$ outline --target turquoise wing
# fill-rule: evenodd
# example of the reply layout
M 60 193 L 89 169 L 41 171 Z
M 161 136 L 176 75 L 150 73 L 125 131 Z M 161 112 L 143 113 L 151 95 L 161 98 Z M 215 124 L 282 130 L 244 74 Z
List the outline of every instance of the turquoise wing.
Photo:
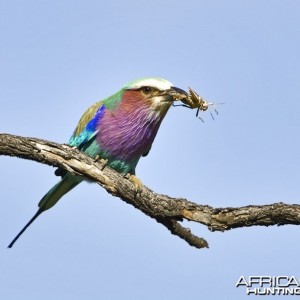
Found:
M 88 156 L 94 157 L 99 151 L 99 147 L 94 140 L 98 132 L 97 128 L 97 124 L 103 115 L 106 108 L 102 100 L 93 105 L 89 108 L 87 110 L 83 115 L 80 120 L 77 126 L 69 140 L 69 145 L 78 149 L 85 152 Z M 55 175 L 64 178 L 67 173 L 67 171 L 61 168 L 59 168 L 55 171 Z

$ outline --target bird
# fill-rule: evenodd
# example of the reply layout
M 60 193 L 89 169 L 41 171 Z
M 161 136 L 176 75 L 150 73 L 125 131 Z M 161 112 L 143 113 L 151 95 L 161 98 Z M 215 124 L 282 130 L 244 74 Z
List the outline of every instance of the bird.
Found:
M 138 79 L 125 84 L 119 91 L 101 101 L 97 102 L 88 108 L 82 116 L 69 141 L 69 145 L 76 148 L 92 158 L 96 159 L 100 157 L 105 160 L 107 165 L 118 172 L 125 175 L 129 174 L 134 176 L 136 167 L 140 158 L 148 155 L 161 123 L 173 102 L 188 96 L 184 90 L 174 86 L 170 81 L 162 78 L 151 77 Z M 58 168 L 54 174 L 61 176 L 61 180 L 50 189 L 39 202 L 38 209 L 36 213 L 16 236 L 8 246 L 10 249 L 24 232 L 40 214 L 54 206 L 60 199 L 60 198 L 86 179 L 84 177 L 72 174 L 63 169 Z

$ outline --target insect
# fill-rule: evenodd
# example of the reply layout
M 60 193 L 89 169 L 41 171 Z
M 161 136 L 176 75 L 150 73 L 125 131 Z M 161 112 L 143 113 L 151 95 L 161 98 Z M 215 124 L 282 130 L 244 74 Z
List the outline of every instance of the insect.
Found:
M 196 117 L 197 117 L 203 122 L 205 121 L 199 116 L 199 112 L 201 111 L 205 111 L 210 107 L 208 106 L 213 106 L 215 112 L 218 116 L 218 112 L 215 107 L 216 103 L 212 102 L 208 102 L 204 100 L 204 98 L 200 96 L 193 90 L 189 87 L 189 92 L 187 97 L 183 97 L 180 99 L 179 100 L 184 104 L 176 104 L 178 105 L 173 104 L 173 106 L 183 106 L 188 108 L 193 109 L 197 108 Z M 210 112 L 212 118 L 214 121 L 214 117 L 212 113 Z M 217 103 L 220 104 L 224 104 L 222 103 Z

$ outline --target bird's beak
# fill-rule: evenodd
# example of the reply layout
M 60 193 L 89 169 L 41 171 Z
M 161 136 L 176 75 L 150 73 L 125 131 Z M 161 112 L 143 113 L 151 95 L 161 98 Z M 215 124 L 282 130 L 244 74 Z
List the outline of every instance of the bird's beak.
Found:
M 185 91 L 179 88 L 175 87 L 171 87 L 171 88 L 165 91 L 168 96 L 170 96 L 171 99 L 169 100 L 173 101 L 180 100 L 184 99 L 188 97 L 188 93 Z

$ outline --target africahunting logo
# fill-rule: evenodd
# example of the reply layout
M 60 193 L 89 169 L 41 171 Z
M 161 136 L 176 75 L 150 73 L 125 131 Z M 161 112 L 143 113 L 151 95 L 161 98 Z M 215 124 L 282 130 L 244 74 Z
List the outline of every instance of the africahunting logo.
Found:
M 236 287 L 245 287 L 247 295 L 300 295 L 300 278 L 293 276 L 252 276 L 244 277 L 246 276 L 241 276 L 236 283 Z

